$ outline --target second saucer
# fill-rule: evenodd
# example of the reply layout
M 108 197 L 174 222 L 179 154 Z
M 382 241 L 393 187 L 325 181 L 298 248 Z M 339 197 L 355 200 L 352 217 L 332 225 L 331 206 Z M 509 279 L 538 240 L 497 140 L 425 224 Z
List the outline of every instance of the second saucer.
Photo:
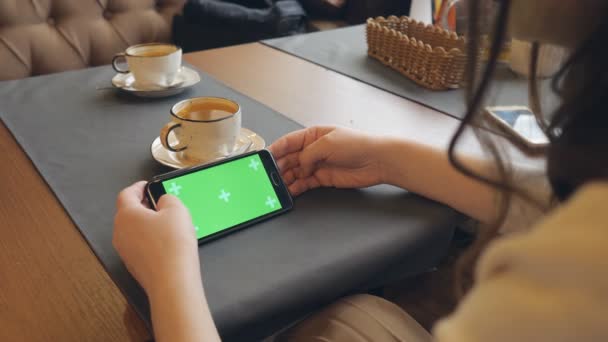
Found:
M 151 98 L 166 97 L 175 95 L 180 93 L 201 81 L 200 75 L 196 71 L 185 66 L 182 66 L 173 83 L 166 87 L 147 87 L 143 88 L 136 85 L 134 77 L 132 73 L 117 73 L 112 79 L 112 85 L 121 90 L 140 97 Z
M 207 160 L 193 160 L 185 158 L 182 152 L 174 152 L 166 149 L 162 144 L 159 136 L 154 140 L 151 146 L 151 152 L 154 159 L 160 163 L 166 166 L 177 169 L 213 162 L 222 159 L 257 150 L 263 149 L 266 145 L 265 141 L 261 136 L 250 130 L 242 127 L 233 150 L 229 155 L 221 157 L 214 158 Z M 174 143 L 174 141 L 170 141 L 170 143 Z

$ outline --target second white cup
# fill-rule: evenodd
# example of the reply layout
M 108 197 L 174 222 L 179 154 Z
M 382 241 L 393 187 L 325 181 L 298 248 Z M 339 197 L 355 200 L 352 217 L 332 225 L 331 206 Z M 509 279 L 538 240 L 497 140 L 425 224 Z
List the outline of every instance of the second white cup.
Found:
M 565 47 L 544 44 L 540 46 L 537 64 L 537 78 L 545 78 L 553 76 L 561 67 L 568 57 L 568 51 Z M 513 39 L 511 45 L 509 56 L 509 67 L 516 73 L 525 77 L 530 77 L 530 67 L 532 43 L 524 41 Z
M 173 84 L 180 70 L 182 59 L 182 49 L 176 45 L 161 43 L 149 43 L 136 45 L 129 47 L 125 51 L 114 56 L 112 63 L 113 68 L 120 73 L 132 73 L 135 81 L 135 85 L 142 88 L 151 87 L 169 87 Z M 127 61 L 128 69 L 121 68 L 119 65 L 122 59 Z

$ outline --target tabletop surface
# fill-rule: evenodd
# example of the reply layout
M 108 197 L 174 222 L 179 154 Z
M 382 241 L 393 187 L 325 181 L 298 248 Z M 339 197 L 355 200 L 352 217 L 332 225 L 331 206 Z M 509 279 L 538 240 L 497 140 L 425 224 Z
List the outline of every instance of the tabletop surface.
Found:
M 0 340 L 113 340 L 145 340 L 151 336 L 100 264 L 64 210 L 5 126 L 0 124 L 0 148 L 5 157 L 5 167 L 0 169 L 5 190 L 1 194 L 0 220 L 4 235 L 0 242 L 0 273 L 5 281 L 0 282 Z M 370 132 L 406 136 L 428 144 L 444 147 L 459 121 L 435 111 L 329 71 L 304 61 L 256 43 L 189 54 L 185 56 L 185 60 L 233 88 L 288 116 L 304 126 L 323 124 L 342 125 L 362 129 Z M 479 148 L 470 136 L 464 142 L 465 150 L 473 154 L 479 154 Z

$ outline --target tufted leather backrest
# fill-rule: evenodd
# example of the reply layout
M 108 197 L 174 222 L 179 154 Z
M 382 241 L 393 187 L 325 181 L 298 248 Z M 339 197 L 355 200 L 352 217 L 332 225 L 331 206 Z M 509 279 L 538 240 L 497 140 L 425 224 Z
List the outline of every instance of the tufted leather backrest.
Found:
M 114 54 L 123 50 L 130 45 L 147 42 L 166 41 L 171 40 L 171 28 L 173 16 L 181 11 L 186 0 L 4 0 L 0 0 L 0 80 L 13 79 L 98 65 L 108 64 Z

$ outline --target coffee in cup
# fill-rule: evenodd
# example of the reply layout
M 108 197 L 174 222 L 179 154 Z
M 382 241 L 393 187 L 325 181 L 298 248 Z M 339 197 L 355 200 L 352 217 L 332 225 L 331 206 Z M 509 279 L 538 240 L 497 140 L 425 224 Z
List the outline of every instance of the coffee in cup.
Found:
M 241 129 L 241 110 L 239 105 L 235 102 L 227 99 L 214 97 L 199 97 L 181 101 L 174 105 L 170 111 L 171 121 L 164 126 L 160 133 L 160 141 L 165 148 L 174 152 L 181 152 L 184 158 L 195 161 L 203 161 L 228 156 L 232 153 Z M 169 137 L 171 132 L 178 143 L 171 145 Z
M 136 45 L 129 47 L 125 51 L 114 56 L 112 63 L 113 68 L 120 73 L 132 73 L 135 81 L 135 85 L 139 87 L 167 87 L 173 84 L 179 72 L 181 66 L 182 52 L 181 48 L 175 45 L 162 43 L 149 43 Z M 118 64 L 122 60 L 126 60 L 129 69 L 122 69 Z

